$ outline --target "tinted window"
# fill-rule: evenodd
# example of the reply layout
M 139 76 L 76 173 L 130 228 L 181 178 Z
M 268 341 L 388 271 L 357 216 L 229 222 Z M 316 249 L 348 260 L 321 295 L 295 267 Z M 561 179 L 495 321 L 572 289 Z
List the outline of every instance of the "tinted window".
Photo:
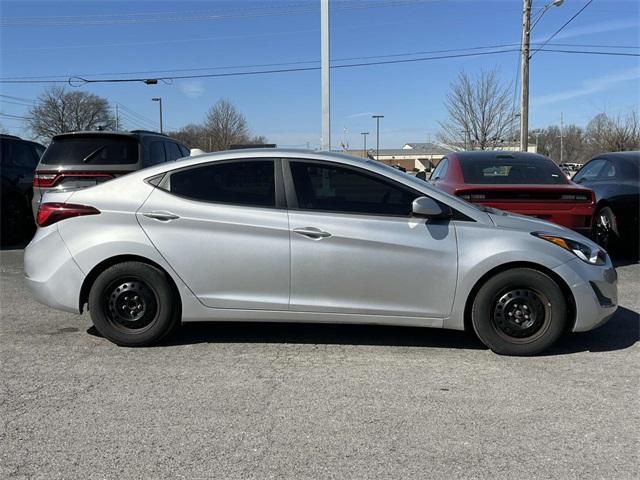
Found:
M 442 179 L 446 176 L 448 165 L 448 160 L 449 159 L 445 158 L 440 161 L 440 162 L 436 168 L 433 172 L 430 179 L 434 180 L 438 179 Z
M 82 164 L 95 165 L 109 165 L 132 164 L 138 162 L 138 148 L 137 141 L 133 138 L 104 136 L 86 137 L 77 137 L 54 139 L 42 157 L 42 163 L 50 165 L 78 165 Z
M 215 164 L 211 164 L 172 173 L 170 179 L 170 191 L 178 195 L 197 200 L 212 202 L 265 207 L 275 207 L 275 199 L 274 161 L 270 160 L 257 160 L 255 161 L 238 161 Z
M 165 146 L 167 155 L 167 159 L 168 161 L 172 161 L 183 157 L 183 155 L 179 148 L 177 144 L 173 142 L 165 142 Z
M 531 159 L 499 158 L 459 158 L 465 183 L 472 184 L 567 184 L 566 176 L 559 167 L 550 160 L 541 158 Z
M 5 140 L 2 142 L 3 146 L 2 153 L 3 157 L 2 162 L 3 167 L 35 168 L 37 164 L 38 160 L 31 148 L 31 145 L 25 142 L 9 140 Z
M 39 160 L 42 156 L 45 150 L 46 149 L 42 146 L 38 144 L 34 144 L 31 146 L 33 146 L 36 156 L 38 159 Z
M 186 147 L 183 145 L 180 144 L 178 145 L 182 154 L 182 157 L 186 157 L 190 156 L 190 150 Z
M 611 161 L 607 161 L 604 166 L 600 172 L 600 175 L 601 179 L 610 180 L 615 178 L 616 176 L 616 171 L 615 164 Z
M 589 162 L 574 176 L 573 180 L 574 182 L 583 181 L 590 181 L 596 179 L 605 164 L 605 160 L 601 159 L 597 159 Z
M 158 164 L 162 163 L 166 161 L 165 146 L 163 141 L 151 141 L 149 144 L 149 158 L 148 158 L 145 166 L 149 166 Z
M 619 170 L 618 176 L 621 180 L 630 181 L 638 181 L 640 177 L 640 164 L 631 160 L 619 160 L 615 162 L 615 163 Z
M 368 174 L 347 168 L 313 163 L 295 162 L 290 162 L 299 208 L 303 209 L 385 215 L 409 215 L 412 210 L 412 202 L 418 195 L 393 183 Z

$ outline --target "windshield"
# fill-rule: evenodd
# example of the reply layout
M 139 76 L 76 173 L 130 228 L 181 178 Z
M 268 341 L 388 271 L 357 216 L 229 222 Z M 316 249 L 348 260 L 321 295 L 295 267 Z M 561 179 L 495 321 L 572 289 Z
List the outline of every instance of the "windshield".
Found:
M 492 158 L 488 159 L 468 158 L 461 158 L 460 162 L 465 183 L 472 184 L 539 184 L 548 185 L 568 183 L 565 176 L 558 166 L 550 160 L 537 158 L 538 159 Z
M 42 164 L 53 165 L 79 165 L 84 164 L 95 165 L 117 165 L 138 163 L 138 147 L 137 142 L 134 138 L 101 136 L 92 137 L 78 137 L 55 139 L 45 152 L 42 158 Z

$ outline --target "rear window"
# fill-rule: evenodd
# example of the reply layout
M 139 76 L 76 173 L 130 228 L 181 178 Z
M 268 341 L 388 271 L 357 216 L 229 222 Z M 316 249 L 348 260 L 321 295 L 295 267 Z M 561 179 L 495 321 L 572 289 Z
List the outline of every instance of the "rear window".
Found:
M 81 137 L 65 138 L 54 140 L 44 153 L 41 162 L 48 165 L 120 165 L 138 163 L 138 144 L 135 139 L 122 137 L 95 136 L 97 137 Z
M 529 159 L 499 158 L 487 159 L 461 158 L 460 162 L 465 183 L 472 184 L 541 184 L 545 185 L 554 184 L 564 184 L 568 183 L 565 176 L 557 165 L 550 160 L 540 159 Z

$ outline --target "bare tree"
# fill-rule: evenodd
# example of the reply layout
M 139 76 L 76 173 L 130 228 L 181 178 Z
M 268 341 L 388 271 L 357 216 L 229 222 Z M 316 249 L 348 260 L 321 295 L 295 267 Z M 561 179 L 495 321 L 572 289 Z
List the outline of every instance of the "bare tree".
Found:
M 215 151 L 218 150 L 227 150 L 232 145 L 246 143 L 249 139 L 249 131 L 245 116 L 228 100 L 222 98 L 214 105 L 209 110 L 206 117 L 204 127 L 208 135 L 211 139 L 211 149 Z
M 41 139 L 49 139 L 54 135 L 70 131 L 93 130 L 99 127 L 110 129 L 115 128 L 115 119 L 110 111 L 108 101 L 96 95 L 80 91 L 68 92 L 64 87 L 54 86 L 47 89 L 39 98 L 35 106 L 31 108 L 27 122 L 34 135 Z
M 203 125 L 195 124 L 188 124 L 179 130 L 172 132 L 166 132 L 169 136 L 182 141 L 190 148 L 196 148 L 205 151 L 209 151 L 209 138 L 208 133 Z
M 562 143 L 560 137 L 561 131 L 559 126 L 554 125 L 541 129 L 532 130 L 530 134 L 535 137 L 539 153 L 549 157 L 559 164 L 561 158 L 568 163 L 582 163 L 588 160 L 586 150 L 586 141 L 584 129 L 578 126 L 570 124 L 565 126 L 562 133 L 563 136 Z M 560 154 L 561 146 L 563 150 L 562 155 Z
M 501 84 L 498 70 L 482 71 L 477 77 L 472 77 L 464 71 L 460 72 L 457 80 L 450 85 L 451 89 L 445 100 L 445 104 L 449 117 L 447 121 L 439 123 L 442 130 L 438 138 L 445 143 L 463 146 L 466 149 L 478 149 L 483 150 L 493 148 L 500 145 L 509 138 L 513 120 L 513 114 L 510 98 L 510 86 Z
M 604 152 L 634 150 L 640 149 L 640 120 L 637 111 L 634 110 L 624 116 L 610 117 L 604 113 L 599 114 L 590 121 L 586 129 L 588 141 L 589 153 L 593 155 Z

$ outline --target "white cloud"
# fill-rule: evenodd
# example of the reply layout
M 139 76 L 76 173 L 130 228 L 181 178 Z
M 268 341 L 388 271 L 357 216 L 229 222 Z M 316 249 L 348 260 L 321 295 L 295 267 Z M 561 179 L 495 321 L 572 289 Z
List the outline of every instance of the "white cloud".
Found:
M 180 82 L 179 87 L 182 92 L 187 96 L 191 98 L 197 98 L 202 96 L 205 92 L 205 90 L 203 82 L 198 80 L 188 80 Z
M 562 31 L 552 39 L 553 41 L 601 33 L 637 28 L 640 26 L 640 22 L 636 19 L 630 20 L 619 20 L 586 25 L 579 27 L 571 28 Z M 548 39 L 551 34 L 549 35 L 534 39 L 533 42 L 538 43 L 542 43 Z
M 620 83 L 631 81 L 636 81 L 640 79 L 640 67 L 634 67 L 634 68 L 623 70 L 617 73 L 591 79 L 584 81 L 581 85 L 571 89 L 543 95 L 537 96 L 532 99 L 532 104 L 536 106 L 552 104 L 608 90 Z

